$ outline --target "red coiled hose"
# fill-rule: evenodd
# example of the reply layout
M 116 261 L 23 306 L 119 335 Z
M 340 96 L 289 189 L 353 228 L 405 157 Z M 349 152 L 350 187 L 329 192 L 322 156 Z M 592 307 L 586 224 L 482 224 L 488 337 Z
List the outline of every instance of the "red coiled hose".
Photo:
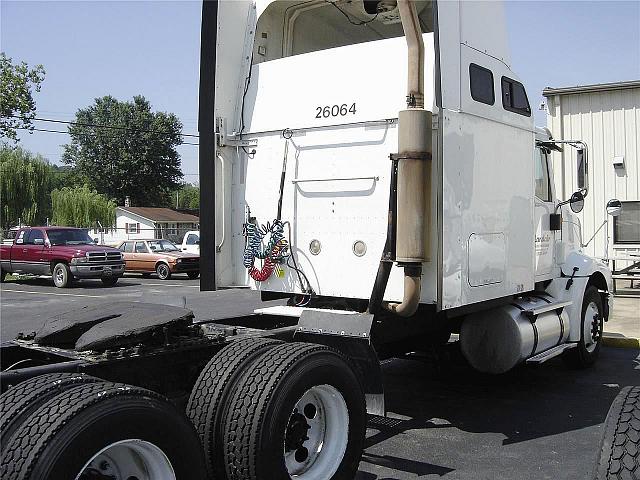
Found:
M 275 269 L 276 265 L 274 258 L 277 258 L 281 250 L 287 249 L 287 241 L 284 239 L 279 240 L 265 260 L 265 262 L 262 269 L 259 269 L 252 265 L 249 269 L 249 275 L 256 281 L 262 282 L 268 279 L 272 274 Z

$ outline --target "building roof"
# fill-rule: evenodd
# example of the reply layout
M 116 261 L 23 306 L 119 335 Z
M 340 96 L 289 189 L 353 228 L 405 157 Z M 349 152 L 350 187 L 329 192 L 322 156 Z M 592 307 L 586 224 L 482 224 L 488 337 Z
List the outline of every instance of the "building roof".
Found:
M 118 207 L 118 209 L 131 213 L 155 222 L 165 222 L 188 223 L 199 223 L 199 217 L 192 215 L 178 212 L 168 208 L 146 207 Z
M 616 90 L 620 90 L 636 88 L 640 88 L 640 80 L 634 80 L 632 81 L 628 81 L 609 83 L 567 87 L 554 88 L 552 87 L 546 87 L 543 91 L 543 96 L 548 97 L 555 95 L 565 95 L 587 93 L 600 92 Z

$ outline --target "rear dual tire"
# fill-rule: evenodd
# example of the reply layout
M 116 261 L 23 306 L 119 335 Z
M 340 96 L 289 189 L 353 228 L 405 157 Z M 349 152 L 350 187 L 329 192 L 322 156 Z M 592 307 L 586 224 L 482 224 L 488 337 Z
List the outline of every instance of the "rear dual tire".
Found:
M 161 479 L 205 479 L 204 463 L 197 435 L 188 419 L 162 396 L 141 388 L 96 380 L 92 383 L 74 386 L 58 394 L 42 404 L 16 429 L 3 449 L 0 476 L 3 480 L 64 479 L 83 480 L 93 478 L 136 478 L 140 480 Z
M 192 390 L 187 407 L 187 414 L 198 432 L 204 451 L 209 477 L 218 480 L 225 479 L 225 471 L 222 447 L 223 435 L 222 429 L 230 395 L 240 378 L 256 358 L 282 342 L 270 339 L 260 338 L 249 338 L 232 342 L 214 356 L 208 363 L 200 374 Z
M 358 379 L 341 354 L 325 346 L 302 343 L 288 343 L 271 349 L 255 360 L 243 375 L 230 398 L 224 424 L 223 451 L 228 480 L 288 480 L 292 478 L 322 480 L 352 479 L 356 474 L 363 447 L 366 427 L 366 411 L 363 392 Z
M 0 396 L 0 451 L 4 451 L 6 445 L 17 428 L 27 419 L 43 404 L 52 398 L 74 386 L 98 382 L 97 378 L 82 373 L 53 373 L 33 377 L 12 387 Z

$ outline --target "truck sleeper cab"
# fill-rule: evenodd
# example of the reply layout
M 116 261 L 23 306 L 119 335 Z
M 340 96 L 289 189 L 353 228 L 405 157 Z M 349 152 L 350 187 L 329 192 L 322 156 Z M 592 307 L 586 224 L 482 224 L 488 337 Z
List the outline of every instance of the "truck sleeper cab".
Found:
M 218 55 L 216 59 L 216 209 L 216 282 L 218 286 L 245 284 L 262 292 L 264 299 L 287 295 L 295 305 L 349 304 L 353 310 L 365 311 L 374 289 L 381 257 L 395 261 L 386 284 L 383 307 L 404 301 L 409 277 L 420 295 L 415 318 L 427 319 L 425 330 L 445 328 L 466 334 L 460 326 L 476 312 L 488 310 L 488 302 L 509 305 L 515 299 L 542 295 L 570 318 L 554 324 L 556 354 L 581 342 L 582 302 L 588 286 L 598 289 L 605 319 L 611 277 L 607 267 L 581 253 L 579 222 L 555 194 L 547 150 L 555 145 L 547 131 L 535 128 L 525 88 L 511 68 L 503 10 L 499 2 L 413 2 L 423 43 L 423 99 L 432 121 L 421 132 L 430 159 L 420 174 L 425 193 L 421 213 L 403 222 L 394 217 L 394 228 L 410 224 L 424 254 L 416 263 L 422 272 L 411 278 L 406 275 L 407 261 L 386 248 L 391 199 L 399 209 L 405 201 L 391 198 L 399 192 L 389 156 L 398 151 L 402 135 L 399 111 L 411 96 L 405 85 L 412 69 L 397 2 L 222 2 L 218 9 Z M 268 253 L 279 241 L 288 246 L 269 260 Z M 509 362 L 501 367 L 487 363 L 482 369 L 493 372 L 514 366 Z M 395 230 L 394 243 L 406 242 L 406 236 Z M 522 359 L 541 353 L 537 344 Z M 571 277 L 573 287 L 566 291 L 564 276 Z M 575 187 L 585 194 L 589 185 Z

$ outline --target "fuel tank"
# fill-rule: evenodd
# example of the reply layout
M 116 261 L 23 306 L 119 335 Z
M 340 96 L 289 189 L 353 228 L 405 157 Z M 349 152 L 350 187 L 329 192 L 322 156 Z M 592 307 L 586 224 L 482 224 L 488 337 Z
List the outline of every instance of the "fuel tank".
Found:
M 562 308 L 535 315 L 531 312 L 555 303 L 555 299 L 545 294 L 517 298 L 507 305 L 469 315 L 464 320 L 461 327 L 460 338 L 461 349 L 468 362 L 478 371 L 495 374 L 504 373 L 532 356 L 566 342 L 569 334 L 569 318 Z

